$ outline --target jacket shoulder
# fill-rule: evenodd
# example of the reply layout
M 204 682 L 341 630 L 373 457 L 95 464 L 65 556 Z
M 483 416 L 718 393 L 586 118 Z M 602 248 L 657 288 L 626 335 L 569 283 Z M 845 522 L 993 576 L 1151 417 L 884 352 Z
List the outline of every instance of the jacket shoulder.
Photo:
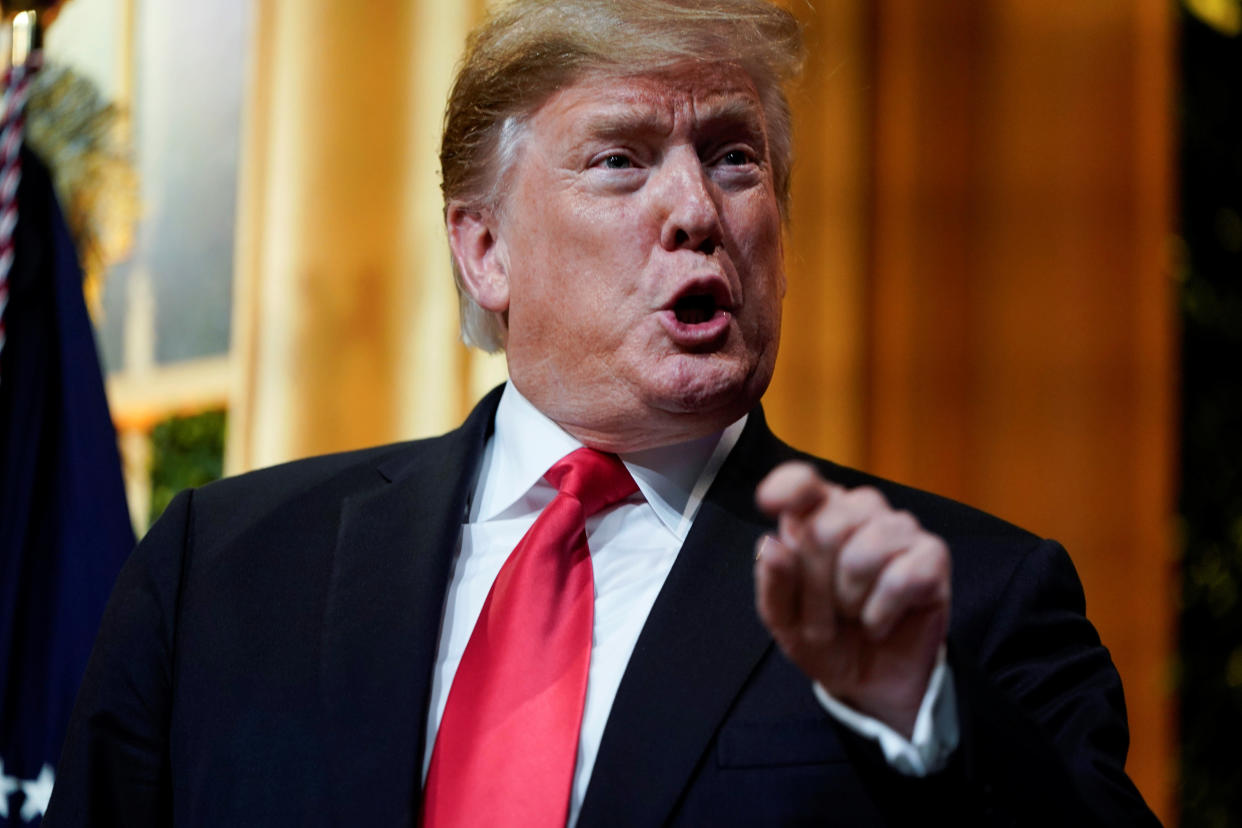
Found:
M 773 468 L 787 461 L 800 461 L 813 465 L 825 479 L 849 489 L 865 486 L 876 488 L 894 508 L 909 511 L 917 517 L 925 528 L 947 538 L 984 538 L 1010 541 L 1028 545 L 1039 542 L 1038 536 L 995 515 L 953 499 L 834 462 L 794 448 L 776 436 L 769 430 L 760 410 L 755 410 L 737 447 L 740 461 L 756 484 Z
M 430 484 L 463 475 L 463 466 L 475 460 L 491 430 L 502 387 L 498 387 L 484 398 L 460 427 L 438 436 L 300 459 L 253 471 L 210 483 L 192 492 L 195 513 L 220 517 L 225 524 L 238 527 L 284 515 L 334 515 L 345 497 L 391 483 L 404 481 L 414 475 L 424 475 Z
M 383 470 L 394 466 L 416 466 L 421 455 L 427 452 L 439 437 L 303 458 L 251 471 L 209 483 L 195 490 L 192 497 L 197 510 L 226 510 L 233 520 L 239 520 L 250 514 L 259 515 L 272 513 L 293 504 L 304 504 L 315 499 L 316 493 L 341 493 L 365 488 L 383 479 Z

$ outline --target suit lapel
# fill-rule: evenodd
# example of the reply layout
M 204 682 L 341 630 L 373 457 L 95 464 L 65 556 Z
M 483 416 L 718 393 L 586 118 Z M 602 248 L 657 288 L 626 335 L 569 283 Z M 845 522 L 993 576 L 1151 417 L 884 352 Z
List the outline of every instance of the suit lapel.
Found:
M 660 824 L 667 820 L 732 702 L 772 641 L 753 610 L 753 568 L 755 541 L 773 525 L 753 506 L 754 487 L 764 474 L 789 452 L 768 430 L 759 409 L 755 409 L 737 445 L 715 480 L 643 629 L 614 700 L 579 819 L 579 826 Z
M 324 622 L 322 687 L 328 747 L 333 769 L 329 781 L 335 824 L 413 824 L 417 812 L 426 712 L 446 588 L 468 501 L 499 396 L 499 388 L 477 407 L 463 427 L 441 438 L 414 443 L 404 453 L 376 468 L 373 486 L 348 497 L 343 505 Z

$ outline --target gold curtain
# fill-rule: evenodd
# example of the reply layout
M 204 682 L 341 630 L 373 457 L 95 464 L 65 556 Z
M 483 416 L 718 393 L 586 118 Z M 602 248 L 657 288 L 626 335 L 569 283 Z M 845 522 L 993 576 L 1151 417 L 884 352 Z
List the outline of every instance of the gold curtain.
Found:
M 324 0 L 262 0 L 253 4 L 253 50 L 244 127 L 235 274 L 234 354 L 238 368 L 231 404 L 227 464 L 230 473 L 302 456 L 444 431 L 456 425 L 474 399 L 504 375 L 501 362 L 465 351 L 457 336 L 455 298 L 440 217 L 437 154 L 443 104 L 464 37 L 482 10 L 471 3 L 379 0 L 362 7 Z
M 961 4 L 879 3 L 875 14 L 872 248 L 870 276 L 867 463 L 874 471 L 965 500 L 1066 544 L 1084 581 L 1089 611 L 1125 680 L 1132 735 L 1129 771 L 1166 824 L 1175 818 L 1170 762 L 1174 742 L 1171 664 L 1177 567 L 1173 547 L 1175 362 L 1174 291 L 1166 248 L 1171 231 L 1172 10 L 1167 4 L 1145 0 L 1056 5 L 1033 0 L 991 0 Z

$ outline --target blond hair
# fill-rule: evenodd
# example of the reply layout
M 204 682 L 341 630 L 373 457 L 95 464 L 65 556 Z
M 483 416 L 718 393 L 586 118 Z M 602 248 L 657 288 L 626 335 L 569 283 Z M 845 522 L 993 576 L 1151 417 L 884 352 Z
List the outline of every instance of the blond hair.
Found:
M 740 65 L 755 84 L 765 111 L 776 193 L 783 214 L 787 209 L 792 149 L 790 113 L 783 85 L 797 73 L 802 59 L 801 29 L 792 14 L 764 0 L 515 0 L 501 8 L 471 34 L 447 103 L 440 158 L 445 209 L 453 202 L 477 211 L 500 207 L 505 178 L 516 157 L 528 118 L 553 94 L 588 74 L 628 75 L 647 73 L 681 62 L 730 62 Z M 463 341 L 489 352 L 504 348 L 506 328 L 502 315 L 484 310 L 465 289 L 457 260 L 452 265 L 459 295 Z

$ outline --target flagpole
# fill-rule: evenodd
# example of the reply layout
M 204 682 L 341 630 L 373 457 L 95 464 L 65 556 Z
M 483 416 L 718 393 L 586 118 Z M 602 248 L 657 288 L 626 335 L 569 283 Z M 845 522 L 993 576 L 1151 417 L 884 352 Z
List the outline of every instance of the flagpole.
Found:
M 6 314 L 9 298 L 9 279 L 14 257 L 14 235 L 18 219 L 18 191 L 21 175 L 20 152 L 23 140 L 25 104 L 29 96 L 31 77 L 41 64 L 41 37 L 38 14 L 35 10 L 24 10 L 13 15 L 7 26 L 10 36 L 5 56 L 4 91 L 0 103 L 0 358 L 6 341 Z

